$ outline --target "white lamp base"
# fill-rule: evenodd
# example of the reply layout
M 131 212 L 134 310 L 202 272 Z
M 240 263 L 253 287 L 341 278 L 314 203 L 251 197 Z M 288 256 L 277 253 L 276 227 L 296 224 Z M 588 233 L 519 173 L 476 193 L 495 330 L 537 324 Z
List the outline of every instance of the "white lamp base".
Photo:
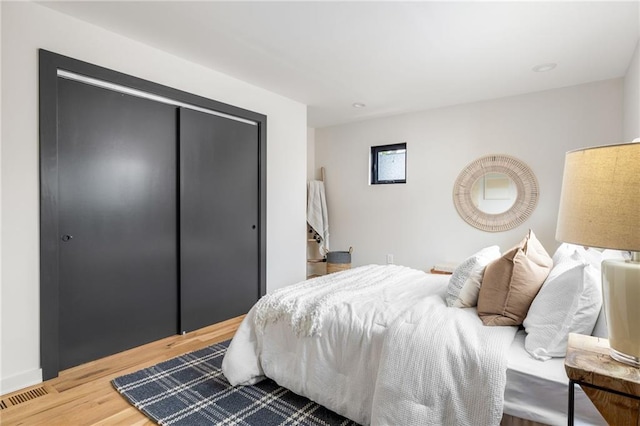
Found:
M 610 356 L 615 360 L 624 363 L 632 365 L 638 367 L 640 367 L 640 358 L 622 353 L 612 348 L 610 348 Z
M 606 260 L 602 262 L 602 272 L 603 300 L 609 335 L 609 340 L 611 349 L 610 356 L 617 361 L 640 367 L 640 255 L 634 251 L 632 261 L 616 260 Z

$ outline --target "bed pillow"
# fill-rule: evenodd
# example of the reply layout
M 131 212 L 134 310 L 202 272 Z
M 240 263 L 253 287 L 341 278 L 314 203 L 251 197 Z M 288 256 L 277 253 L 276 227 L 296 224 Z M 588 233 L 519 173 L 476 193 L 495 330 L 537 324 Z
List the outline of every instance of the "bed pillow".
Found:
M 577 252 L 591 265 L 599 271 L 601 270 L 602 261 L 606 259 L 627 259 L 625 252 L 621 251 L 608 249 L 602 250 L 595 248 L 591 248 L 567 243 L 563 243 L 558 248 L 552 257 L 554 265 L 558 264 L 563 259 L 570 256 L 575 252 Z
M 585 247 L 568 243 L 562 243 L 558 248 L 552 257 L 554 267 L 569 258 L 575 253 L 579 253 L 580 256 L 595 268 L 600 269 L 602 260 L 602 251 L 598 249 L 594 248 Z
M 608 339 L 609 335 L 608 334 L 608 327 L 604 310 L 604 304 L 600 311 L 591 335 L 597 337 Z
M 552 260 L 531 229 L 523 240 L 515 247 L 508 251 L 503 256 L 487 265 L 483 277 L 478 300 L 478 314 L 485 325 L 494 326 L 505 326 L 520 325 L 526 316 L 530 306 L 552 267 Z
M 478 297 L 484 271 L 487 264 L 501 256 L 499 247 L 497 245 L 484 248 L 468 258 L 456 267 L 448 283 L 446 300 L 448 307 L 473 307 L 477 305 Z
M 592 333 L 602 306 L 602 298 L 600 280 L 596 269 L 584 256 L 578 248 L 570 256 L 564 257 L 554 266 L 534 300 L 523 323 L 527 335 L 525 341 L 525 349 L 535 358 L 539 360 L 547 360 L 553 357 L 565 357 L 568 336 L 570 332 L 589 335 Z
M 552 257 L 553 264 L 554 266 L 560 263 L 567 258 L 568 258 L 576 251 L 584 248 L 580 246 L 568 243 L 562 243 L 555 252 Z M 595 256 L 601 256 L 601 252 L 599 250 L 595 250 Z M 593 264 L 602 260 L 597 259 L 593 259 Z
M 601 288 L 601 265 L 603 260 L 608 259 L 627 259 L 627 252 L 608 249 L 602 250 L 595 248 L 587 248 L 573 244 L 563 243 L 557 249 L 553 256 L 554 265 L 558 264 L 564 257 L 570 256 L 573 252 L 578 251 L 596 271 L 596 278 L 598 282 L 599 288 Z M 595 325 L 591 334 L 593 336 L 604 338 L 608 338 L 608 332 L 606 318 L 602 307 L 601 308 Z

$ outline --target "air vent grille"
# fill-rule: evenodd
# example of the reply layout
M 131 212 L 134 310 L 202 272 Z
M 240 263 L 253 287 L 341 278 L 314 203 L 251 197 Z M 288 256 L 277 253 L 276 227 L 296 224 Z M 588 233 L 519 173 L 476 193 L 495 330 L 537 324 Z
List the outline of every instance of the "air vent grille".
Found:
M 0 409 L 5 409 L 11 406 L 15 406 L 20 404 L 40 397 L 49 394 L 44 387 L 39 387 L 17 394 L 13 395 L 0 401 Z

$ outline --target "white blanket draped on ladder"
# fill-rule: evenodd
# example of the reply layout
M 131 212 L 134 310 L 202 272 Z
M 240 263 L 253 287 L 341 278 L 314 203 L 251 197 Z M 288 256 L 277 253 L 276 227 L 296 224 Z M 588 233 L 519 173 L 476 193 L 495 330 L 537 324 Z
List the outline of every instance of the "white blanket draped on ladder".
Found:
M 329 228 L 328 213 L 325 194 L 324 181 L 308 181 L 307 188 L 308 203 L 307 206 L 307 222 L 319 237 L 321 239 L 320 244 L 320 253 L 324 254 L 329 251 Z

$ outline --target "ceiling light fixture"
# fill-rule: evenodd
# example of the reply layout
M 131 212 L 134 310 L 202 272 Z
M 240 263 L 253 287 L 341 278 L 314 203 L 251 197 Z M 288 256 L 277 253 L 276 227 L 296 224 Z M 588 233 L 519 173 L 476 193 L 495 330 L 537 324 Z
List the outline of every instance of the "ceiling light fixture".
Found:
M 532 70 L 535 72 L 547 72 L 553 70 L 558 65 L 555 63 L 544 63 L 546 64 L 541 64 L 533 67 Z
M 351 105 L 355 108 L 362 108 L 366 107 L 366 104 L 360 102 L 356 102 Z

